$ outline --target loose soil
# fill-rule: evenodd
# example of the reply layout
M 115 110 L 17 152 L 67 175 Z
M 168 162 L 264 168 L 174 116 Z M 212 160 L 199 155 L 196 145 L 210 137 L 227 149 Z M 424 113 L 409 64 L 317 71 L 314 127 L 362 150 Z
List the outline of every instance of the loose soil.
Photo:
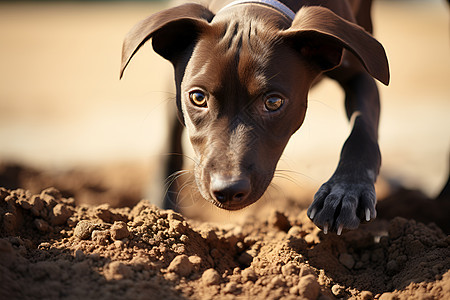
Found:
M 291 199 L 272 206 L 268 213 L 256 211 L 240 221 L 225 223 L 206 222 L 188 218 L 170 210 L 161 210 L 145 200 L 138 201 L 134 191 L 109 189 L 83 172 L 71 172 L 52 178 L 39 171 L 12 165 L 1 165 L 0 172 L 1 183 L 0 196 L 0 299 L 153 299 L 164 297 L 168 299 L 401 299 L 450 299 L 450 237 L 435 223 L 422 224 L 413 218 L 395 217 L 389 220 L 379 218 L 355 231 L 346 232 L 339 236 L 332 234 L 324 235 L 307 217 L 303 205 Z M 448 204 L 428 199 L 418 192 L 400 190 L 385 201 L 406 198 L 412 203 L 427 201 L 449 215 Z M 52 187 L 36 192 L 39 184 L 46 184 L 53 181 L 62 191 Z M 447 220 L 438 220 L 444 227 L 449 225 Z M 77 195 L 84 195 L 83 201 L 77 201 Z M 76 189 L 69 191 L 70 181 Z M 112 202 L 105 201 L 110 194 Z M 17 184 L 29 189 L 16 188 Z

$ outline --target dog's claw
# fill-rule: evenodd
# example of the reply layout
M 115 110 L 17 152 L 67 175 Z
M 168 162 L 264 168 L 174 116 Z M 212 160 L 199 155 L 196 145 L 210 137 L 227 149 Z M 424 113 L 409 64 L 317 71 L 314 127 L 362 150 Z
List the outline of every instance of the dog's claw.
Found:
M 311 213 L 310 211 L 309 217 L 312 221 L 313 220 L 315 216 L 317 210 L 314 208 L 312 208 Z
M 324 234 L 327 234 L 328 232 L 328 224 L 327 222 L 324 226 L 323 230 Z
M 341 223 L 341 226 L 340 224 L 337 231 L 337 235 L 341 235 L 343 230 L 343 226 L 344 227 Z
M 367 207 L 365 213 L 366 221 L 369 222 L 371 218 L 370 217 L 370 209 L 368 208 Z

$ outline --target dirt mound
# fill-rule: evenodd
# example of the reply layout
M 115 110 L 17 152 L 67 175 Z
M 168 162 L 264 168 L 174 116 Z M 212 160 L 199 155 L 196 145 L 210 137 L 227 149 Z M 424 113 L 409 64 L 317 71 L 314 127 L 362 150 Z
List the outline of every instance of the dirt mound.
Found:
M 341 298 L 374 299 L 445 299 L 450 297 L 450 238 L 434 225 L 426 225 L 398 217 L 389 222 L 375 221 L 356 231 L 348 232 L 339 237 L 332 234 L 324 235 L 311 223 L 303 210 L 273 211 L 267 219 L 249 218 L 240 224 L 221 225 L 185 219 L 181 214 L 159 209 L 143 200 L 132 208 L 112 208 L 107 205 L 94 206 L 76 205 L 74 198 L 64 198 L 57 189 L 50 188 L 34 195 L 23 189 L 9 190 L 0 187 L 0 297 L 4 299 L 136 299 L 154 297 L 166 297 L 172 299 L 232 299 L 236 298 L 299 299 L 330 299 Z

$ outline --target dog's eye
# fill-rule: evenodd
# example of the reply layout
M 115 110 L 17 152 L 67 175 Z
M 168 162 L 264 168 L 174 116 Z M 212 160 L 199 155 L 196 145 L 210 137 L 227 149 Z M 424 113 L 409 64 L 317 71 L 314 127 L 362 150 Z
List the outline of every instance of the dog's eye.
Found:
M 207 98 L 204 92 L 203 92 L 199 90 L 194 90 L 196 91 L 192 91 L 189 93 L 189 97 L 191 101 L 195 106 L 202 107 L 206 107 L 207 105 Z
M 278 110 L 282 107 L 284 103 L 284 99 L 280 96 L 276 95 L 271 95 L 267 97 L 264 104 L 267 111 L 273 112 Z

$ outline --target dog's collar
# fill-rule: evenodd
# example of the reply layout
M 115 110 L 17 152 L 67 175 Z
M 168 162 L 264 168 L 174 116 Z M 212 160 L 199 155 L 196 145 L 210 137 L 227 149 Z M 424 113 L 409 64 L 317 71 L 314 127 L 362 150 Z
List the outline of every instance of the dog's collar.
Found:
M 295 16 L 295 12 L 292 10 L 287 6 L 281 2 L 276 0 L 237 0 L 230 3 L 221 9 L 220 9 L 218 13 L 230 7 L 242 4 L 252 4 L 254 3 L 267 6 L 276 10 L 292 21 L 294 20 Z

